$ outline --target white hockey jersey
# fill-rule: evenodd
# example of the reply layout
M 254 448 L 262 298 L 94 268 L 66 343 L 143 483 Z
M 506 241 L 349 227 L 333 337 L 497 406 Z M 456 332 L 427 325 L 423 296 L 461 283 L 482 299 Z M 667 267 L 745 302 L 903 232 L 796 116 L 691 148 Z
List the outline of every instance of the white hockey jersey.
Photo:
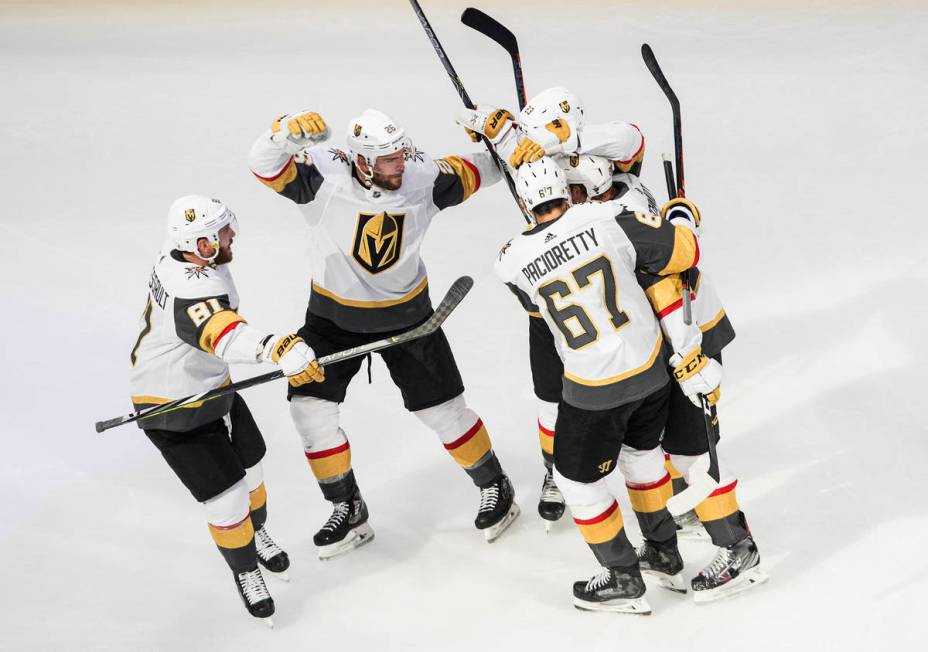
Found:
M 309 311 L 351 332 L 383 332 L 405 328 L 424 320 L 431 312 L 426 268 L 419 254 L 422 242 L 433 217 L 444 208 L 461 203 L 483 186 L 491 185 L 501 178 L 498 170 L 486 152 L 435 160 L 417 149 L 408 155 L 402 184 L 398 191 L 363 186 L 354 175 L 354 166 L 345 152 L 329 145 L 313 146 L 292 157 L 271 140 L 269 130 L 255 142 L 249 157 L 250 169 L 261 182 L 298 204 L 310 228 L 312 279 Z
M 237 313 L 239 297 L 227 265 L 201 266 L 186 261 L 179 251 L 160 254 L 152 270 L 147 299 L 140 323 L 140 333 L 131 353 L 130 384 L 133 404 L 136 410 L 167 403 L 175 399 L 220 387 L 230 382 L 228 364 L 213 353 L 217 342 L 243 320 Z M 140 428 L 185 431 L 222 417 L 231 409 L 233 395 L 212 400 L 194 403 L 158 416 L 137 421 Z
M 501 249 L 495 270 L 528 312 L 540 312 L 555 337 L 556 346 L 564 364 L 563 399 L 570 404 L 583 409 L 604 410 L 637 400 L 660 388 L 669 378 L 662 354 L 663 338 L 655 314 L 636 277 L 636 270 L 660 276 L 678 273 L 695 265 L 698 258 L 698 244 L 694 234 L 685 227 L 677 227 L 648 212 L 627 210 L 620 201 L 576 205 L 555 221 L 546 222 L 516 236 Z

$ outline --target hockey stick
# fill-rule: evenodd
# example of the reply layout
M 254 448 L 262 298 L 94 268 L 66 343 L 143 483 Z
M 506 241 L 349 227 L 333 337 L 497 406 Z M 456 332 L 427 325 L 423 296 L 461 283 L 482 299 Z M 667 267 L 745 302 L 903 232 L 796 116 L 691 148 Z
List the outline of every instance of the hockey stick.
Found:
M 423 337 L 435 332 L 461 302 L 473 286 L 473 278 L 463 275 L 454 282 L 432 315 L 421 325 L 399 334 L 321 357 L 317 361 L 320 366 L 329 365 Z M 183 407 L 191 403 L 203 402 L 221 397 L 237 391 L 278 379 L 283 377 L 283 371 L 277 370 L 222 387 L 197 394 L 122 416 L 96 423 L 95 428 L 98 433 L 117 426 L 160 415 Z
M 666 505 L 672 515 L 677 516 L 684 514 L 692 510 L 718 489 L 720 482 L 720 472 L 712 422 L 715 413 L 714 406 L 710 408 L 706 397 L 700 393 L 699 397 L 701 402 L 708 443 L 708 451 L 709 463 L 707 471 L 699 474 L 682 492 L 669 498 Z
M 453 67 L 429 22 L 417 0 L 409 0 L 412 7 L 433 47 L 465 107 L 469 109 L 475 109 L 476 105 L 472 101 Z M 519 199 L 514 182 L 505 163 L 500 158 L 493 145 L 486 138 L 482 138 L 490 154 L 504 178 L 512 195 L 528 223 L 532 221 Z
M 672 193 L 669 181 L 668 182 L 668 193 L 670 200 L 679 197 L 685 197 L 685 186 L 683 160 L 682 127 L 680 104 L 678 99 L 661 69 L 652 50 L 648 44 L 642 44 L 641 51 L 644 62 L 670 103 L 673 117 L 673 130 L 676 168 L 676 183 Z M 688 325 L 692 324 L 692 313 L 690 291 L 692 285 L 689 271 L 683 273 L 684 289 L 683 298 L 684 323 Z M 665 159 L 664 165 L 666 176 L 669 163 Z M 667 179 L 673 179 L 672 167 Z
M 479 9 L 468 7 L 461 15 L 462 23 L 483 34 L 502 46 L 509 54 L 512 62 L 518 106 L 520 110 L 524 108 L 526 103 L 526 95 L 519 48 L 515 35 L 508 29 L 496 20 Z

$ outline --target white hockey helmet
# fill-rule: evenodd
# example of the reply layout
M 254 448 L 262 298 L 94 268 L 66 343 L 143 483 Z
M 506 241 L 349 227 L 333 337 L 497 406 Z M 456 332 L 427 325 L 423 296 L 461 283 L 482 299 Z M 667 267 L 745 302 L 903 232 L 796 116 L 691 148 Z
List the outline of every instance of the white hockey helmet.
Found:
M 534 162 L 525 163 L 520 166 L 516 174 L 515 184 L 520 197 L 528 209 L 533 209 L 542 204 L 553 200 L 564 199 L 570 202 L 570 193 L 565 173 L 558 164 L 552 158 L 545 156 Z
M 362 157 L 372 170 L 378 157 L 393 154 L 399 151 L 411 149 L 412 145 L 403 128 L 395 123 L 389 116 L 375 109 L 367 109 L 359 116 L 350 121 L 346 138 L 349 150 L 352 155 L 352 162 L 356 161 L 358 154 Z
M 584 111 L 583 104 L 579 97 L 564 87 L 553 87 L 543 91 L 532 98 L 520 112 L 518 122 L 526 128 L 539 127 L 545 125 L 558 118 L 564 118 L 575 132 L 581 130 L 584 124 Z
M 613 185 L 612 169 L 613 165 L 609 159 L 600 156 L 584 154 L 561 157 L 559 161 L 565 173 L 568 184 L 576 184 L 584 186 L 589 200 L 604 193 Z
M 197 246 L 199 238 L 206 238 L 213 248 L 213 254 L 206 259 L 213 260 L 219 252 L 219 231 L 229 224 L 237 234 L 239 230 L 235 215 L 222 201 L 198 195 L 189 195 L 180 198 L 173 203 L 168 212 L 168 227 L 170 238 L 178 250 L 202 257 Z

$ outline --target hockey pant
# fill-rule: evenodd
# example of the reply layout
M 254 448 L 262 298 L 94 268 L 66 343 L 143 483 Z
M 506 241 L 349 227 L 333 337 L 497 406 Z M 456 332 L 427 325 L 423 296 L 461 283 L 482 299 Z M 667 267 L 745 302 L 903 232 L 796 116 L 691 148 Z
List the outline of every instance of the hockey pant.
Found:
M 333 502 L 348 501 L 357 487 L 351 464 L 350 444 L 346 435 L 339 425 L 339 403 L 307 396 L 293 396 L 290 402 L 290 411 L 296 428 L 302 439 L 305 455 L 326 499 Z M 467 406 L 464 397 L 460 395 L 448 401 L 413 413 L 422 423 L 435 432 L 450 455 L 466 472 L 477 486 L 487 486 L 500 478 L 503 473 L 482 420 Z
M 720 486 L 714 492 L 695 508 L 696 514 L 708 533 L 715 546 L 726 547 L 743 539 L 750 534 L 743 512 L 739 509 L 736 496 L 737 479 L 719 455 Z M 673 479 L 674 493 L 678 493 L 686 488 L 693 474 L 706 472 L 709 465 L 708 453 L 697 455 L 665 454 L 665 466 Z
M 203 502 L 206 513 L 210 534 L 230 568 L 236 573 L 251 570 L 257 567 L 257 556 L 253 533 L 263 526 L 267 518 L 266 495 L 262 467 L 259 463 L 246 469 L 246 476 L 224 492 Z

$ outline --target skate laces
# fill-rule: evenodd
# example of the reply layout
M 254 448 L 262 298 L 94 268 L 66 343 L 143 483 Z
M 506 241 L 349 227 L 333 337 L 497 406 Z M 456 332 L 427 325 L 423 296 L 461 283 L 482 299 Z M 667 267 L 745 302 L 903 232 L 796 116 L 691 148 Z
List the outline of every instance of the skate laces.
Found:
M 543 483 L 541 495 L 541 501 L 546 502 L 564 502 L 563 495 L 555 483 L 552 472 L 548 471 L 545 476 Z
M 716 556 L 707 568 L 703 570 L 702 574 L 708 576 L 717 578 L 723 573 L 730 564 L 734 553 L 729 548 L 720 548 L 720 549 Z
M 263 577 L 259 569 L 247 571 L 238 574 L 237 578 L 243 594 L 251 605 L 266 599 L 270 599 L 270 595 L 264 582 Z
M 499 498 L 499 484 L 495 484 L 485 488 L 481 488 L 481 494 L 478 512 L 491 511 L 496 508 Z
M 326 523 L 322 526 L 321 530 L 335 531 L 348 516 L 350 512 L 350 504 L 347 502 L 334 503 L 334 508 L 332 513 Z
M 255 534 L 257 552 L 261 557 L 265 561 L 283 553 L 282 549 L 276 544 L 262 526 Z
M 586 586 L 586 591 L 595 591 L 608 585 L 612 578 L 612 571 L 608 568 L 603 568 L 601 572 L 590 579 Z

